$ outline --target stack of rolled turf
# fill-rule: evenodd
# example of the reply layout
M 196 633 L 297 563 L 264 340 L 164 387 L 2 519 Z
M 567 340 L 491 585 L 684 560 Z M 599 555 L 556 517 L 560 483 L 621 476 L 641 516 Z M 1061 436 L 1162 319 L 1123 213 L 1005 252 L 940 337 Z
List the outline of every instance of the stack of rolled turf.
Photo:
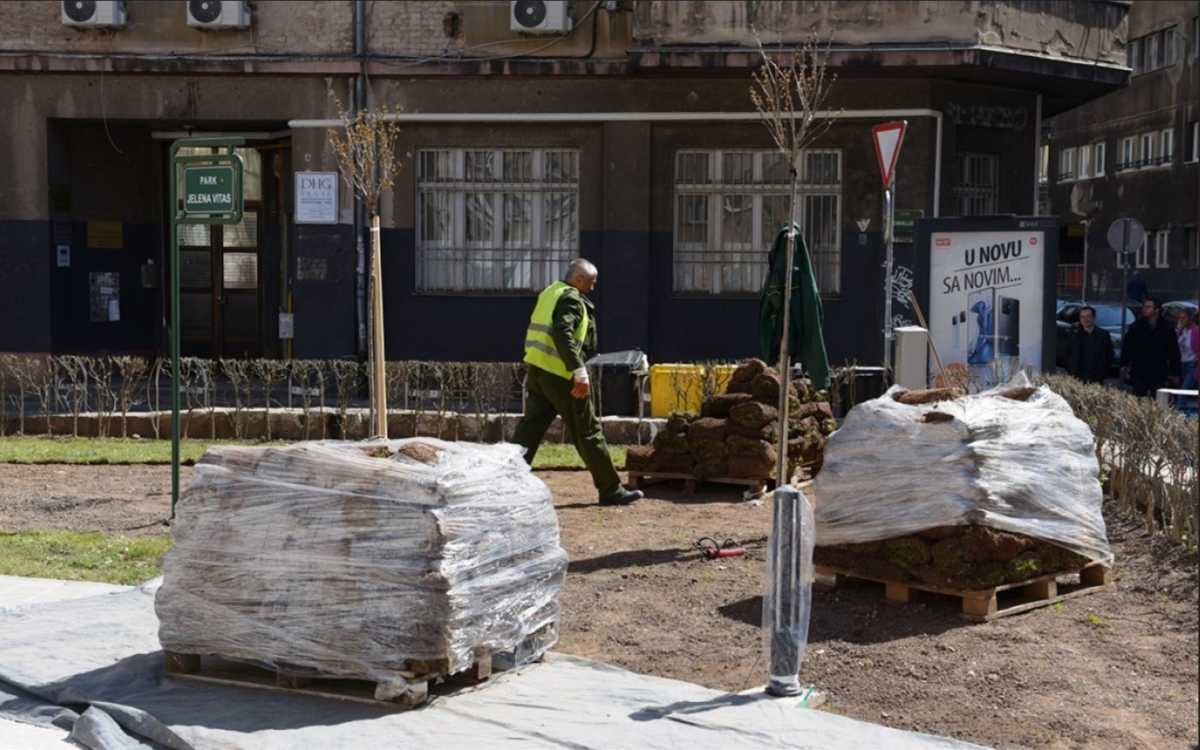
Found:
M 674 414 L 650 445 L 629 448 L 626 469 L 647 473 L 681 473 L 703 478 L 735 478 L 768 479 L 774 477 L 778 459 L 780 375 L 760 360 L 752 359 L 741 362 L 732 375 L 726 391 L 704 400 L 699 418 Z M 819 471 L 826 437 L 837 428 L 825 394 L 793 382 L 789 389 L 789 476 L 802 469 L 811 475 Z
M 414 662 L 439 664 L 448 675 L 466 669 L 481 651 L 504 652 L 556 622 L 567 558 L 559 542 L 559 526 L 547 487 L 529 471 L 517 446 L 465 444 L 418 438 L 396 441 L 303 443 L 287 447 L 221 447 L 209 449 L 197 464 L 195 479 L 178 504 L 173 549 L 167 554 L 156 603 L 163 649 L 182 653 L 207 654 L 312 670 L 323 675 L 385 682 L 411 676 Z M 541 651 L 553 645 L 552 639 L 540 642 Z

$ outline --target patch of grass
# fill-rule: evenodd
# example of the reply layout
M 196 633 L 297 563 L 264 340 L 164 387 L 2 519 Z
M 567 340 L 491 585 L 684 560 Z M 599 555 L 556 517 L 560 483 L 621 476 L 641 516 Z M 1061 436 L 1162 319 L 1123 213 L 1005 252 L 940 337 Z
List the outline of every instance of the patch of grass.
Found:
M 120 438 L 63 438 L 19 436 L 0 438 L 0 463 L 35 464 L 169 464 L 171 460 L 171 442 L 167 440 Z M 211 443 L 205 441 L 185 440 L 181 442 L 181 462 L 193 463 Z
M 539 448 L 534 460 L 534 469 L 544 470 L 549 469 L 581 469 L 585 468 L 582 460 L 574 446 L 569 444 L 549 443 L 543 443 Z M 615 466 L 619 471 L 624 469 L 626 454 L 626 446 L 609 445 L 609 450 Z
M 97 532 L 45 531 L 0 532 L 0 574 L 135 585 L 159 575 L 162 557 L 170 547 L 169 536 L 155 536 L 131 538 Z
M 1054 603 L 1050 608 L 1055 611 L 1061 611 L 1065 609 L 1065 605 L 1062 601 Z
M 1093 613 L 1089 613 L 1086 618 L 1089 623 L 1090 624 L 1096 627 L 1108 627 L 1108 622 L 1098 615 Z
M 171 444 L 169 440 L 121 438 L 93 438 L 17 436 L 0 438 L 0 463 L 35 464 L 75 464 L 86 465 L 109 464 L 121 465 L 144 464 L 169 464 L 171 459 Z M 545 443 L 540 447 L 534 463 L 534 469 L 584 469 L 583 462 L 573 444 Z M 210 445 L 260 444 L 246 441 L 221 440 L 215 441 L 185 440 L 181 442 L 181 463 L 193 464 Z M 610 446 L 610 451 L 617 469 L 624 469 L 626 450 L 625 446 Z

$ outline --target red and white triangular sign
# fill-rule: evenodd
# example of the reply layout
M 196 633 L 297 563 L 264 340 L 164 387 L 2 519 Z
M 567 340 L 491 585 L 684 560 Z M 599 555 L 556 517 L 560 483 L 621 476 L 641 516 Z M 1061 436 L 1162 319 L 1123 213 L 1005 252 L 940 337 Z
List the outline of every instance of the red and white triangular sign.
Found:
M 890 187 L 894 174 L 895 167 L 907 127 L 907 121 L 894 121 L 877 125 L 872 128 L 873 139 L 881 175 L 883 187 L 886 189 Z

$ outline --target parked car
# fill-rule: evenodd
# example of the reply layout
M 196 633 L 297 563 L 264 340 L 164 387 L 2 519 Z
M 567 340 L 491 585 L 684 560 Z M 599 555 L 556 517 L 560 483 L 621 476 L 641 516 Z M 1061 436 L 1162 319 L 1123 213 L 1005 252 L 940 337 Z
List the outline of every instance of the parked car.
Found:
M 1061 367 L 1067 367 L 1070 353 L 1070 336 L 1077 329 L 1080 309 L 1086 304 L 1082 302 L 1069 302 L 1059 307 L 1056 316 L 1056 364 Z M 1108 332 L 1112 338 L 1114 353 L 1113 371 L 1117 371 L 1121 347 L 1122 305 L 1115 303 L 1086 303 L 1096 310 L 1097 326 Z M 1125 323 L 1130 326 L 1139 314 L 1136 307 L 1128 306 Z

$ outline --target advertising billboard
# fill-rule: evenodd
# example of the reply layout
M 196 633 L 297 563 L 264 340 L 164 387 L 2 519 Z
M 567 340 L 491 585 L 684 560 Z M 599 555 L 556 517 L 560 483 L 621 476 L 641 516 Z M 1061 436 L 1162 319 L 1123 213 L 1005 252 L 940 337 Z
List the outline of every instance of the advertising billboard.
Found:
M 927 226 L 927 288 L 929 333 L 946 371 L 966 373 L 972 386 L 984 388 L 1006 382 L 1019 371 L 1040 372 L 1044 366 L 1053 366 L 1053 336 L 1046 334 L 1047 320 L 1052 320 L 1053 278 L 1048 278 L 1047 268 L 1053 268 L 1056 245 L 1053 230 L 1042 222 L 1026 222 L 998 216 L 990 229 L 980 220 L 947 220 Z

